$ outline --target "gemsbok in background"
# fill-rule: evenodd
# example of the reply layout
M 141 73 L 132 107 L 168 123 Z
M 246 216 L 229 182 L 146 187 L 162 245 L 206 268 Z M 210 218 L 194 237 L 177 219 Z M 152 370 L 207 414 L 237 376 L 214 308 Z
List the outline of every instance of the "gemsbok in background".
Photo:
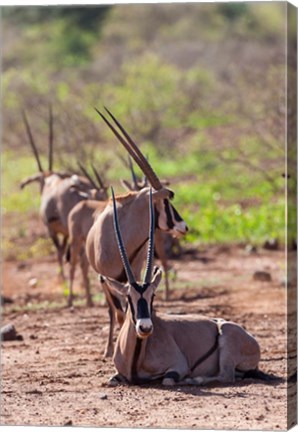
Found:
M 25 111 L 23 113 L 23 118 L 30 144 L 37 163 L 38 173 L 35 174 L 23 180 L 20 185 L 22 189 L 33 182 L 38 182 L 40 186 L 41 199 L 40 214 L 43 222 L 47 228 L 49 235 L 55 246 L 57 253 L 60 275 L 64 280 L 63 258 L 66 248 L 68 236 L 68 228 L 67 221 L 68 215 L 72 208 L 79 202 L 88 198 L 107 199 L 107 193 L 106 189 L 100 188 L 87 178 L 82 176 L 72 174 L 53 170 L 53 116 L 51 106 L 49 112 L 49 134 L 48 157 L 48 168 L 44 170 L 40 158 Z M 63 237 L 60 240 L 59 236 Z

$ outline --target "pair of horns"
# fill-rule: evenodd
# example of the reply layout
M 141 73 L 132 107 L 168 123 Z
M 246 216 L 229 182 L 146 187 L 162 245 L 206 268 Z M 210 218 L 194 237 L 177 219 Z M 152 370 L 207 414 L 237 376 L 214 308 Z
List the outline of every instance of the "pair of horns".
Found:
M 28 119 L 25 110 L 23 110 L 22 115 L 23 113 L 23 118 L 25 126 L 31 147 L 34 155 L 40 172 L 44 172 L 44 170 L 41 163 L 38 150 L 33 137 Z M 48 170 L 52 172 L 53 164 L 53 141 L 54 137 L 53 128 L 53 117 L 52 108 L 50 104 L 49 109 L 49 132 L 48 155 Z
M 78 166 L 79 166 L 82 172 L 90 182 L 92 186 L 96 189 L 106 189 L 106 188 L 102 179 L 98 172 L 93 164 L 91 164 L 91 165 L 93 172 L 94 175 L 98 183 L 97 185 L 95 182 L 88 172 L 80 162 L 78 162 Z
M 116 202 L 113 188 L 111 188 L 112 194 L 113 206 L 114 228 L 117 240 L 117 242 L 121 258 L 125 271 L 129 284 L 133 285 L 137 283 L 132 270 L 130 264 L 125 248 L 122 237 L 119 225 L 117 210 L 116 206 Z M 152 190 L 150 187 L 149 200 L 149 215 L 150 219 L 149 230 L 149 239 L 147 255 L 147 260 L 145 273 L 143 283 L 143 288 L 146 289 L 147 285 L 151 282 L 154 254 L 154 212 L 152 196 Z
M 136 174 L 134 170 L 133 163 L 131 158 L 129 154 L 128 157 L 128 166 L 130 170 L 132 178 L 133 183 L 137 191 L 138 185 L 138 179 Z
M 144 156 L 136 144 L 125 130 L 118 120 L 114 116 L 105 106 L 105 109 L 116 125 L 120 131 L 119 133 L 114 126 L 110 122 L 96 107 L 95 110 L 102 118 L 112 131 L 117 138 L 122 144 L 135 161 L 142 171 L 147 178 L 152 187 L 156 190 L 162 189 L 163 187 L 159 179 L 146 158 Z
M 127 159 L 120 154 L 117 154 L 120 159 L 124 165 L 126 167 L 130 170 L 132 181 L 133 186 L 136 191 L 143 187 L 147 187 L 148 185 L 147 177 L 144 174 L 143 178 L 142 183 L 135 172 L 132 159 L 129 153 Z

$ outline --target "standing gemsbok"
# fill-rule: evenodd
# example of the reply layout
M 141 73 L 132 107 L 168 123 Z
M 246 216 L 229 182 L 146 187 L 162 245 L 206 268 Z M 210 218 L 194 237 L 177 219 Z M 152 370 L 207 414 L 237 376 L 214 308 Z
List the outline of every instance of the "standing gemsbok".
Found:
M 160 283 L 162 272 L 158 267 L 153 268 L 154 230 L 154 208 L 152 196 L 150 193 L 150 220 L 149 239 L 146 270 L 143 281 L 139 283 L 130 264 L 131 260 L 126 249 L 125 231 L 120 226 L 121 220 L 117 214 L 117 204 L 113 195 L 114 225 L 119 251 L 128 282 L 125 284 L 110 278 L 104 278 L 111 292 L 118 295 L 126 296 L 128 305 L 126 315 L 117 340 L 113 360 L 118 373 L 110 379 L 109 384 L 114 385 L 123 382 L 135 384 L 147 383 L 156 379 L 161 380 L 163 385 L 185 384 L 200 385 L 216 381 L 221 382 L 234 382 L 237 375 L 241 377 L 248 376 L 269 380 L 270 376 L 257 370 L 260 357 L 260 348 L 254 337 L 237 324 L 220 319 L 215 319 L 194 315 L 176 315 L 156 314 L 153 308 L 154 293 Z M 147 213 L 143 219 L 135 222 L 148 230 Z
M 156 214 L 155 228 L 167 232 L 176 237 L 183 236 L 187 231 L 187 226 L 170 201 L 174 197 L 174 193 L 163 186 L 150 165 L 135 143 L 112 114 L 107 111 L 119 129 L 119 133 L 112 124 L 108 121 L 104 115 L 98 112 L 144 173 L 153 189 L 153 196 L 154 210 Z M 143 266 L 148 238 L 148 232 L 145 228 L 143 221 L 147 212 L 149 196 L 149 187 L 137 191 L 133 191 L 121 196 L 116 197 L 120 223 L 127 247 L 127 252 L 135 274 L 139 277 Z M 126 274 L 117 250 L 117 244 L 113 234 L 113 209 L 110 202 L 105 209 L 97 218 L 89 232 L 86 243 L 87 256 L 90 264 L 99 275 L 107 276 L 122 282 L 127 282 Z M 105 357 L 113 354 L 113 330 L 115 322 L 115 314 L 119 317 L 124 314 L 119 299 L 111 294 L 105 282 L 101 281 L 103 289 L 106 295 L 109 309 L 110 323 L 110 328 L 108 342 L 105 352 Z
M 67 218 L 69 213 L 76 203 L 87 198 L 107 199 L 107 191 L 99 187 L 88 178 L 82 176 L 74 175 L 57 171 L 53 171 L 53 119 L 52 110 L 50 106 L 49 117 L 49 139 L 48 170 L 43 168 L 28 120 L 25 112 L 23 112 L 23 118 L 29 141 L 36 160 L 39 172 L 23 180 L 20 185 L 22 189 L 33 182 L 38 182 L 40 186 L 41 199 L 40 212 L 42 220 L 48 230 L 50 236 L 56 248 L 60 274 L 64 279 L 63 264 L 63 257 L 66 247 L 68 235 Z M 59 236 L 63 237 L 60 240 Z
M 96 218 L 104 209 L 108 203 L 106 195 L 106 200 L 87 199 L 78 203 L 73 207 L 68 216 L 69 244 L 67 256 L 67 260 L 69 261 L 69 292 L 68 303 L 71 307 L 73 300 L 73 289 L 75 274 L 77 263 L 79 260 L 83 279 L 83 283 L 86 293 L 87 306 L 93 306 L 92 296 L 91 296 L 89 279 L 88 274 L 89 264 L 85 250 L 85 244 L 88 233 Z M 92 169 L 99 184 L 103 190 L 108 190 L 98 173 L 95 167 L 92 164 Z M 89 177 L 88 172 L 82 167 L 81 168 L 87 177 Z

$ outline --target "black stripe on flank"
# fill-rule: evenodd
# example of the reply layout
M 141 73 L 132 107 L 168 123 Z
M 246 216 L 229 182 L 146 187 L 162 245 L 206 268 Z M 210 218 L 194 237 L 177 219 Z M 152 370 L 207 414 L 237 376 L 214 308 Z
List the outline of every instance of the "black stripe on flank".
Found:
M 52 217 L 47 219 L 47 223 L 50 223 L 48 224 L 55 222 L 60 221 L 60 220 L 59 216 L 55 216 L 57 217 Z
M 218 342 L 220 334 L 218 333 L 217 333 L 214 345 L 202 356 L 199 358 L 191 368 L 191 372 L 193 372 L 196 368 L 198 366 L 202 363 L 216 351 L 218 347 Z
M 148 236 L 144 241 L 129 257 L 129 261 L 131 266 L 133 265 L 133 262 L 141 250 L 145 245 L 148 240 Z M 119 276 L 115 278 L 117 281 L 125 283 L 127 282 L 127 277 L 124 268 L 123 269 Z

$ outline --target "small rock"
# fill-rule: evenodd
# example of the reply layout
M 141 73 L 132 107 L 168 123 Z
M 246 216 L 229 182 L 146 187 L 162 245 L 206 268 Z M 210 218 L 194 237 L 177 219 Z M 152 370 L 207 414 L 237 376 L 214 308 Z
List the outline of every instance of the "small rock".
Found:
M 99 395 L 99 399 L 103 400 L 107 400 L 108 399 L 108 395 L 104 393 L 100 393 Z
M 72 426 L 73 424 L 72 420 L 68 420 L 63 426 Z
M 13 300 L 11 298 L 4 296 L 1 295 L 0 297 L 1 301 L 1 304 L 12 304 L 13 302 Z
M 263 245 L 263 248 L 269 250 L 278 250 L 279 248 L 279 243 L 278 239 L 268 239 L 270 240 L 266 240 Z
M 249 244 L 245 246 L 245 252 L 248 254 L 256 254 L 257 252 L 257 247 L 253 245 Z
M 36 287 L 38 282 L 37 278 L 31 278 L 28 282 L 28 284 L 30 288 L 34 288 Z
M 6 341 L 23 340 L 23 336 L 18 334 L 13 324 L 8 324 L 1 328 L 1 339 L 2 341 Z
M 267 272 L 263 271 L 256 271 L 253 276 L 253 279 L 258 281 L 267 282 L 272 281 L 271 274 Z

